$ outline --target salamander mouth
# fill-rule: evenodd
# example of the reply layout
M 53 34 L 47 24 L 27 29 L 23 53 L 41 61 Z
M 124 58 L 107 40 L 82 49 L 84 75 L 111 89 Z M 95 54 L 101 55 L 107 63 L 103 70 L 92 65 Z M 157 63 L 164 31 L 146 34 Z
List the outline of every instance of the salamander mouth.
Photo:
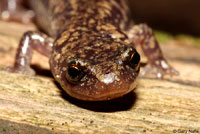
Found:
M 71 87 L 71 89 L 69 90 L 65 90 L 69 95 L 77 99 L 87 101 L 104 101 L 109 100 L 120 97 L 127 94 L 133 90 L 136 86 L 137 80 L 133 80 L 135 81 L 131 83 L 125 83 L 121 82 L 124 84 L 110 84 L 102 86 L 102 82 L 96 83 L 96 87 L 92 87 L 94 88 L 90 90 L 82 88 L 81 90 L 78 86 Z

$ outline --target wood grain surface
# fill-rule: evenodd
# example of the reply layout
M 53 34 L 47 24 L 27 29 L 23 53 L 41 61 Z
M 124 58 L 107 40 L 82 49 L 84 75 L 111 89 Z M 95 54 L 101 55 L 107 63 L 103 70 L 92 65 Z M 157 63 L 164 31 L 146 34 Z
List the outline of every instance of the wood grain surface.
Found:
M 140 78 L 136 89 L 126 96 L 111 101 L 103 102 L 86 102 L 77 100 L 70 97 L 66 94 L 54 80 L 49 70 L 48 59 L 35 52 L 33 59 L 33 68 L 37 71 L 37 76 L 30 76 L 18 74 L 13 74 L 0 71 L 0 134 L 73 134 L 139 134 L 143 133 L 152 134 L 170 134 L 183 132 L 194 133 L 200 133 L 200 48 L 185 45 L 175 40 L 169 40 L 162 47 L 164 54 L 169 61 L 181 74 L 176 77 L 167 77 L 163 80 L 158 80 L 151 78 Z M 0 22 L 0 67 L 13 65 L 16 50 L 18 42 L 24 31 L 36 29 L 34 25 L 25 25 L 14 23 Z

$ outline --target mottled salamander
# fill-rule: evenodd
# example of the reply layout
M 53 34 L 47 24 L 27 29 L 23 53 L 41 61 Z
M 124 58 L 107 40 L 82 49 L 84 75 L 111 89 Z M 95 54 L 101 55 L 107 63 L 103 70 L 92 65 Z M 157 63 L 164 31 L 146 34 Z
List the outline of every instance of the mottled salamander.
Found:
M 40 32 L 30 31 L 26 32 L 21 39 L 15 60 L 14 67 L 7 67 L 6 71 L 28 74 L 34 74 L 34 71 L 30 68 L 30 64 L 32 55 L 32 50 L 37 50 L 42 54 L 49 57 L 50 68 L 53 75 L 62 87 L 69 95 L 78 99 L 93 101 L 107 100 L 125 95 L 126 94 L 134 89 L 136 85 L 136 81 L 140 68 L 140 56 L 134 46 L 138 44 L 141 45 L 143 52 L 147 56 L 149 64 L 144 69 L 143 74 L 147 73 L 154 72 L 158 78 L 162 78 L 166 74 L 174 75 L 178 73 L 167 63 L 163 56 L 157 41 L 151 29 L 145 24 L 133 25 L 129 18 L 129 10 L 125 0 L 29 0 L 28 3 L 30 7 L 35 13 L 38 26 L 44 30 L 46 34 Z M 20 16 L 24 20 L 23 14 L 29 17 L 27 13 L 17 7 L 22 2 L 19 0 L 1 0 L 1 19 L 19 19 Z

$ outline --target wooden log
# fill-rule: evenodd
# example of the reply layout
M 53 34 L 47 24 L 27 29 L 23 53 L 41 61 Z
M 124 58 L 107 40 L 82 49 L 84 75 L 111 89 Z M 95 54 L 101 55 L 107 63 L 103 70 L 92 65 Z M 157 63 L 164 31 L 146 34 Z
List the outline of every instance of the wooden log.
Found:
M 77 100 L 70 97 L 64 92 L 54 80 L 49 70 L 48 59 L 37 53 L 34 54 L 33 67 L 37 71 L 37 76 L 30 76 L 18 74 L 13 74 L 0 71 L 0 133 L 3 134 L 13 133 L 28 134 L 32 133 L 37 134 L 85 134 L 142 134 L 140 133 L 164 134 L 186 132 L 200 133 L 200 48 L 189 46 L 185 46 L 175 41 L 168 41 L 166 45 L 162 45 L 163 51 L 170 63 L 180 72 L 180 76 L 174 77 L 167 77 L 163 80 L 158 80 L 150 78 L 140 78 L 137 88 L 129 94 L 121 98 L 105 102 L 86 102 Z M 25 25 L 14 23 L 0 22 L 0 61 L 1 67 L 13 64 L 16 48 L 19 40 L 24 31 L 35 29 L 34 25 Z

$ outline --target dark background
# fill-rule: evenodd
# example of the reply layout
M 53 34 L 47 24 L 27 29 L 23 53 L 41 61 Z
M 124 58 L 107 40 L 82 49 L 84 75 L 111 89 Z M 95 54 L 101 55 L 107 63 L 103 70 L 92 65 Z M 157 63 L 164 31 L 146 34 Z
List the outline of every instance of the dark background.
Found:
M 195 35 L 200 35 L 200 0 L 129 0 L 130 7 L 131 9 L 132 17 L 136 23 L 140 23 L 144 22 L 154 28 L 167 31 L 172 32 L 176 34 L 183 33 L 187 33 Z

